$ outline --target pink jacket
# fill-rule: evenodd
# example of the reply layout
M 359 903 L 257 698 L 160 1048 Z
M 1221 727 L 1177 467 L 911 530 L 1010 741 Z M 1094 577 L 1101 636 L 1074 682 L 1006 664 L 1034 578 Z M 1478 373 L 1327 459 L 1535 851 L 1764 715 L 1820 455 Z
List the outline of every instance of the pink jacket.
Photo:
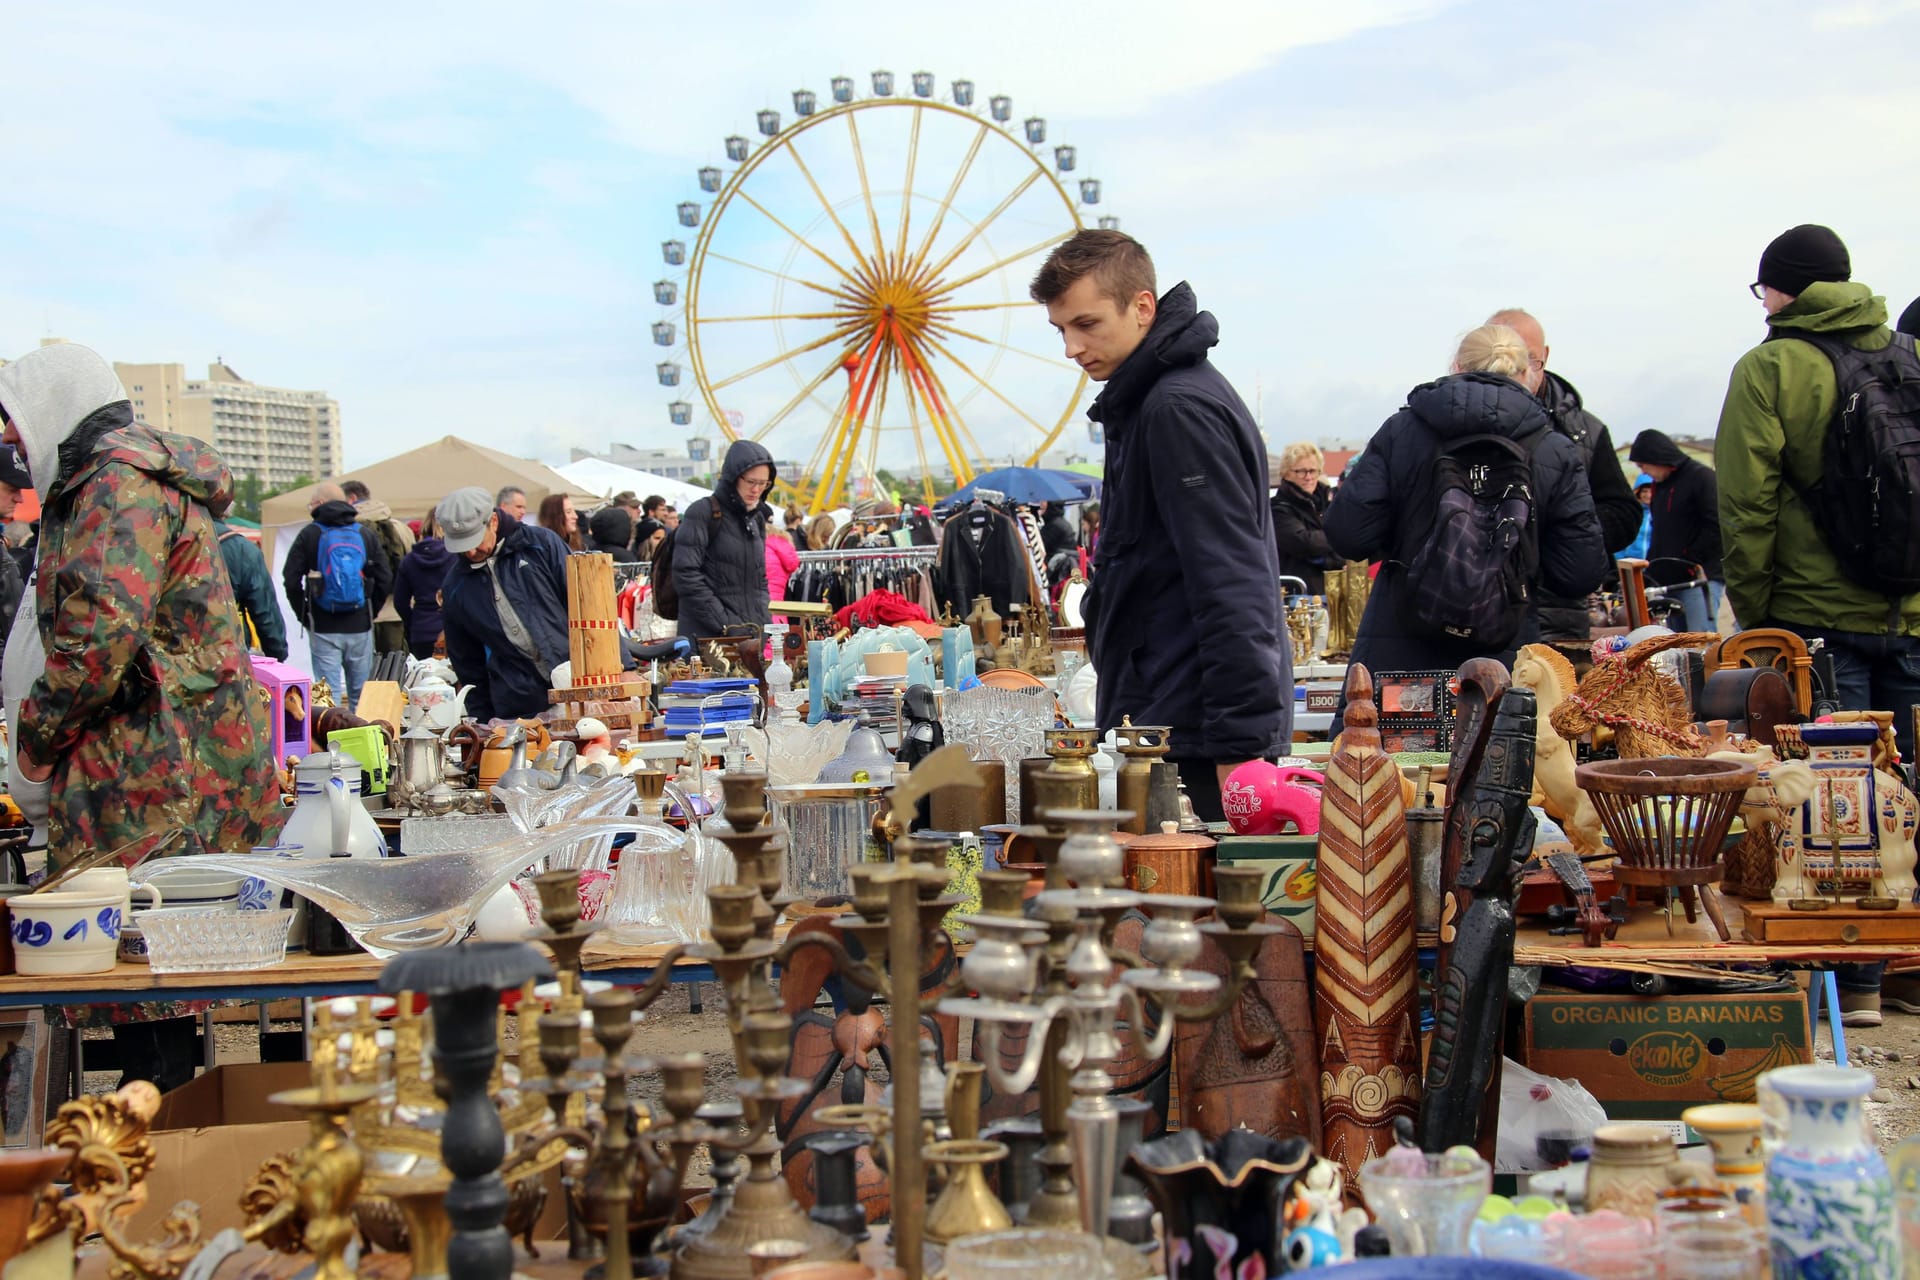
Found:
M 769 530 L 765 539 L 765 567 L 770 601 L 785 599 L 789 580 L 799 567 L 798 554 L 790 538 L 780 531 Z

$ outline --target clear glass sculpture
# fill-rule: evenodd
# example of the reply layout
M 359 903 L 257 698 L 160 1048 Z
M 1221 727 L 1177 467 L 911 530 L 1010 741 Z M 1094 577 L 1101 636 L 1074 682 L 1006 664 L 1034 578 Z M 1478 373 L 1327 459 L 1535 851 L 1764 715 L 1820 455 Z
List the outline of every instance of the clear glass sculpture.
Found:
M 1053 697 L 1043 688 L 1004 689 L 985 686 L 947 693 L 943 699 L 942 720 L 947 743 L 965 745 L 976 759 L 998 760 L 1006 767 L 1006 813 L 1011 817 L 1019 813 L 1019 761 L 1044 754 L 1045 731 L 1055 725 Z
M 600 817 L 567 820 L 526 835 L 516 833 L 491 843 L 433 855 L 389 858 L 307 858 L 277 854 L 204 854 L 165 860 L 171 865 L 200 867 L 254 876 L 307 898 L 331 913 L 367 951 L 383 959 L 402 951 L 452 944 L 465 935 L 482 905 L 519 872 L 549 856 L 559 856 L 581 841 L 633 829 L 633 819 Z M 142 883 L 150 868 L 136 867 L 129 876 Z
M 855 726 L 851 719 L 810 724 L 784 721 L 768 725 L 769 751 L 768 769 L 770 786 L 780 786 L 813 782 L 827 763 L 844 753 L 849 735 Z
M 701 839 L 697 831 L 685 834 L 666 824 L 661 816 L 661 801 L 641 798 L 633 841 L 622 848 L 604 916 L 612 940 L 627 945 L 643 945 L 678 940 L 669 904 L 691 879 L 693 854 L 688 845 Z
M 634 800 L 631 782 L 621 774 L 603 778 L 574 778 L 550 790 L 537 786 L 496 784 L 490 792 L 507 809 L 507 815 L 516 829 L 525 834 L 573 819 L 619 816 L 628 812 Z M 580 842 L 549 859 L 550 869 L 607 870 L 610 866 L 611 834 Z

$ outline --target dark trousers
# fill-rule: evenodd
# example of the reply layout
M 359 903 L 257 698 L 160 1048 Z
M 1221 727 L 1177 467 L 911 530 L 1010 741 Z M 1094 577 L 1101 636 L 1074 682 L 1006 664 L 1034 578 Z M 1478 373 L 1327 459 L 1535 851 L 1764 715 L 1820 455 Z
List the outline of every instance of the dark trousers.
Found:
M 116 1051 L 122 1068 L 121 1085 L 141 1080 L 150 1081 L 163 1093 L 181 1086 L 193 1079 L 200 1060 L 196 1017 L 178 1017 L 139 1022 L 117 1023 L 112 1028 Z
M 437 638 L 424 640 L 414 640 L 409 642 L 408 650 L 413 658 L 425 660 L 433 657 L 438 642 Z
M 1189 798 L 1196 816 L 1203 822 L 1224 822 L 1224 814 L 1216 760 L 1187 757 L 1169 757 L 1169 762 L 1177 766 L 1181 782 Z
M 390 621 L 375 621 L 373 628 L 375 648 L 377 653 L 406 652 L 408 647 L 405 631 L 405 624 L 397 620 Z
M 1795 622 L 1775 622 L 1767 625 L 1779 626 L 1810 640 L 1821 639 L 1833 659 L 1836 698 L 1842 710 L 1887 710 L 1893 712 L 1893 724 L 1902 761 L 1914 761 L 1912 707 L 1920 702 L 1920 638 L 1830 630 Z

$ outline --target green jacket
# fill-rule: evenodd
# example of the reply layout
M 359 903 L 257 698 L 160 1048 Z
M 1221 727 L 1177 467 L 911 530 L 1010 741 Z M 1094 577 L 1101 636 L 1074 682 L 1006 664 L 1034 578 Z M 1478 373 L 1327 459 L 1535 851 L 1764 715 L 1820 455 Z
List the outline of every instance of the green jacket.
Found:
M 1744 628 L 1781 621 L 1856 633 L 1920 635 L 1920 593 L 1891 600 L 1845 577 L 1790 480 L 1808 486 L 1819 476 L 1826 432 L 1836 410 L 1836 380 L 1830 360 L 1813 345 L 1788 339 L 1795 331 L 1834 335 L 1865 351 L 1885 348 L 1892 338 L 1885 301 L 1861 283 L 1820 281 L 1767 321 L 1779 335 L 1746 353 L 1733 369 L 1715 440 L 1725 585 L 1735 615 Z

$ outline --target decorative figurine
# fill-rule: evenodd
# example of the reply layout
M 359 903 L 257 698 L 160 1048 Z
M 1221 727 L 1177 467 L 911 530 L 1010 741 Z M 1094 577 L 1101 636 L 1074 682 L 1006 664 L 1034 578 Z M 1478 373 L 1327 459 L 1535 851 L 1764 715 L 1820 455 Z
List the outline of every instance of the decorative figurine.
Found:
M 1288 1271 L 1298 1271 L 1353 1259 L 1355 1234 L 1369 1221 L 1365 1209 L 1344 1206 L 1345 1180 L 1338 1165 L 1326 1159 L 1316 1159 L 1290 1186 L 1282 1216 L 1288 1229 L 1281 1245 Z
M 1525 644 L 1518 652 L 1512 672 L 1512 684 L 1533 690 L 1537 704 L 1533 799 L 1561 824 L 1578 854 L 1595 854 L 1603 848 L 1603 826 L 1586 792 L 1578 786 L 1575 776 L 1575 755 L 1572 744 L 1553 729 L 1552 714 L 1579 683 L 1571 662 L 1558 650 L 1547 644 Z
M 1411 870 L 1399 771 L 1382 746 L 1369 671 L 1356 663 L 1347 672 L 1344 729 L 1333 745 L 1323 799 L 1316 898 L 1316 1017 L 1320 1046 L 1324 1154 L 1340 1163 L 1349 1177 L 1388 1145 L 1395 1117 L 1413 1117 L 1418 1106 L 1420 1050 L 1415 1018 L 1415 935 Z
M 1698 756 L 1705 741 L 1691 729 L 1691 714 L 1686 693 L 1675 680 L 1649 663 L 1657 654 L 1676 647 L 1702 648 L 1718 638 L 1706 632 L 1651 637 L 1621 652 L 1601 658 L 1550 716 L 1552 727 L 1563 738 L 1573 741 L 1604 727 L 1612 730 L 1619 758 L 1629 759 L 1671 755 Z
M 1459 858 L 1443 858 L 1446 898 L 1441 921 L 1435 995 L 1435 1029 L 1428 1058 L 1421 1118 L 1421 1134 L 1426 1151 L 1438 1153 L 1459 1145 L 1475 1146 L 1490 1162 L 1498 1123 L 1499 1083 L 1508 982 L 1514 942 L 1515 854 L 1531 852 L 1536 822 L 1527 804 L 1532 790 L 1536 721 L 1534 692 L 1520 687 L 1500 694 L 1491 723 L 1475 714 L 1470 739 L 1456 739 L 1453 765 L 1470 764 L 1467 774 L 1456 774 L 1447 827 L 1449 847 L 1459 840 Z M 1462 670 L 1462 716 L 1484 700 L 1466 693 L 1477 659 Z

